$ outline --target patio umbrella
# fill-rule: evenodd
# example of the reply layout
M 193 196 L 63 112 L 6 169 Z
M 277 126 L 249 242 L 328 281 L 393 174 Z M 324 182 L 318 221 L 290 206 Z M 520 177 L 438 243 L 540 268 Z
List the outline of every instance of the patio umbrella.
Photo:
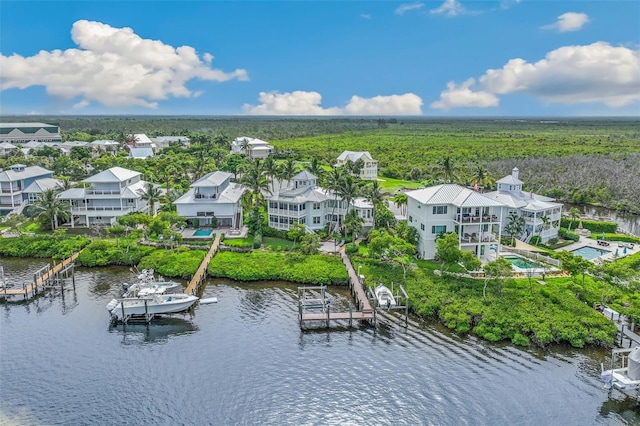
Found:
M 627 246 L 625 245 L 623 250 L 623 254 L 625 254 L 626 256 L 627 252 Z
M 614 254 L 614 257 L 618 257 L 619 255 L 618 248 L 616 248 L 616 250 Z
M 605 233 L 603 230 L 602 236 L 602 240 L 605 240 L 606 238 Z

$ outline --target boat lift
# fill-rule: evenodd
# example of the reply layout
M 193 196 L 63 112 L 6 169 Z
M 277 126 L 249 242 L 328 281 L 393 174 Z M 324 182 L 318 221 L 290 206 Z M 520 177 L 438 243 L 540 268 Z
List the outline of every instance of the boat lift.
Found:
M 611 359 L 611 368 L 605 371 L 603 363 L 601 366 L 602 372 L 601 377 L 607 389 L 611 389 L 614 387 L 624 392 L 631 391 L 638 391 L 637 395 L 640 400 L 640 346 L 628 349 L 613 349 Z
M 374 290 L 371 286 L 367 286 L 367 296 L 375 310 L 380 310 L 381 312 L 388 311 L 394 311 L 392 310 L 400 311 L 404 310 L 404 320 L 405 326 L 408 326 L 408 317 L 409 301 L 409 297 L 402 285 L 398 285 L 397 293 L 393 296 L 397 305 L 389 307 L 380 305 Z M 391 293 L 394 294 L 394 286 L 392 281 L 391 284 Z

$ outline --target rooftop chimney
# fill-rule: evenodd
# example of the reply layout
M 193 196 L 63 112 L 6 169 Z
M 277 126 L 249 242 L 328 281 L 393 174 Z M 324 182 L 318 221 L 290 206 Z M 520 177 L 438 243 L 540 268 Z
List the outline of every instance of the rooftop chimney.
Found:
M 514 180 L 518 180 L 519 173 L 519 169 L 516 167 L 515 166 L 512 170 L 512 176 Z

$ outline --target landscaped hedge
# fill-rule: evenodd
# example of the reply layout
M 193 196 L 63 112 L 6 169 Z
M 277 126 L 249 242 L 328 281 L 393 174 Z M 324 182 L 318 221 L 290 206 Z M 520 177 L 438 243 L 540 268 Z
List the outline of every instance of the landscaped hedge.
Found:
M 0 238 L 0 255 L 6 256 L 23 257 L 32 257 L 45 258 L 64 259 L 79 251 L 90 243 L 90 239 L 84 236 L 67 237 L 63 234 L 54 234 L 52 235 L 44 235 L 28 236 L 24 235 L 10 238 Z
M 138 268 L 143 269 L 152 268 L 160 274 L 167 277 L 172 277 L 189 278 L 193 276 L 202 262 L 206 254 L 205 250 L 192 250 L 184 248 L 173 250 L 156 250 L 141 259 Z
M 258 250 L 248 253 L 218 252 L 209 264 L 208 273 L 212 276 L 229 278 L 242 281 L 269 280 L 281 280 L 302 283 L 343 285 L 348 283 L 348 276 L 345 268 L 340 258 L 323 254 L 305 256 L 297 253 L 283 253 Z
M 574 220 L 567 218 L 562 217 L 561 222 L 561 227 L 566 228 L 571 224 L 571 229 L 577 229 L 581 221 L 584 228 L 589 230 L 592 232 L 603 233 L 601 232 L 610 233 L 615 233 L 617 229 L 618 224 L 614 222 L 605 222 L 588 220 L 578 219 Z
M 624 242 L 640 244 L 640 237 L 638 237 L 633 235 L 619 234 L 605 233 L 605 239 L 608 241 Z M 591 238 L 594 239 L 601 239 L 602 235 L 601 234 L 597 235 L 592 235 Z
M 117 265 L 121 265 L 132 266 L 137 265 L 144 256 L 156 250 L 154 247 L 139 245 L 133 240 L 108 240 L 95 240 L 80 254 L 77 260 L 78 265 L 90 267 L 98 266 Z

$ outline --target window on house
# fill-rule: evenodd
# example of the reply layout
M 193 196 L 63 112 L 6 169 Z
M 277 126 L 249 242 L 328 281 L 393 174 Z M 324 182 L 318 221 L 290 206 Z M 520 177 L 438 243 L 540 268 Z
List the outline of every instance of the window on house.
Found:
M 440 225 L 436 226 L 432 226 L 432 234 L 439 234 L 446 233 L 446 225 Z
M 314 216 L 313 219 L 313 224 L 320 224 L 320 221 L 321 217 L 319 216 Z
M 448 206 L 433 206 L 433 210 L 432 212 L 434 215 L 439 214 L 437 215 L 443 214 L 447 214 L 447 210 Z
M 409 222 L 412 223 L 412 217 L 413 216 L 409 215 Z
M 313 203 L 313 210 L 319 210 L 320 208 L 320 203 Z
M 423 230 L 424 232 L 425 228 L 424 224 L 420 224 L 421 230 Z

